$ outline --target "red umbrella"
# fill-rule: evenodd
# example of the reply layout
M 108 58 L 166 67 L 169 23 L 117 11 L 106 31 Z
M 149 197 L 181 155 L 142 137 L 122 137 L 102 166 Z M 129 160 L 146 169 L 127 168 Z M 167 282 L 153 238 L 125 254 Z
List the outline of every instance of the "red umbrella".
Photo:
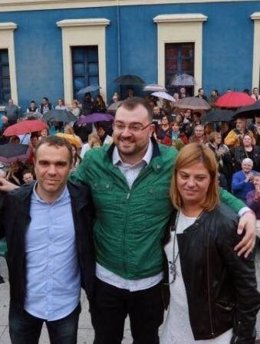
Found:
M 8 127 L 4 132 L 3 135 L 6 136 L 21 135 L 29 133 L 34 132 L 40 131 L 45 128 L 48 128 L 48 125 L 44 122 L 40 120 L 34 119 L 30 120 L 24 120 Z
M 214 104 L 217 107 L 232 108 L 236 108 L 248 105 L 251 105 L 255 103 L 255 100 L 248 95 L 247 93 L 243 92 L 239 92 L 231 91 L 233 92 L 228 92 L 218 98 Z

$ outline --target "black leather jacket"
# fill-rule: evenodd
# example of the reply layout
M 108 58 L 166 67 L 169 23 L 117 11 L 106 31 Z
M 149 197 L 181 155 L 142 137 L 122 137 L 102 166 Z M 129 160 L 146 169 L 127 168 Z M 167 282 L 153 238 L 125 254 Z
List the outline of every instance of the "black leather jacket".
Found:
M 24 308 L 26 284 L 26 268 L 25 245 L 25 234 L 30 222 L 30 210 L 31 196 L 34 184 L 23 186 L 5 195 L 3 200 L 1 224 L 6 237 L 8 250 L 7 261 L 9 273 L 10 289 L 10 298 L 12 303 L 18 307 Z M 76 246 L 81 274 L 81 280 L 82 286 L 86 291 L 89 299 L 91 300 L 93 295 L 95 272 L 95 260 L 92 227 L 93 209 L 91 196 L 89 190 L 86 186 L 79 186 L 68 182 L 67 184 L 71 200 L 72 211 L 76 236 Z
M 230 171 L 233 173 L 237 171 L 241 170 L 241 164 L 244 158 L 249 158 L 253 160 L 253 169 L 257 171 L 260 171 L 260 146 L 253 146 L 253 148 L 252 152 L 248 153 L 245 150 L 243 146 L 239 146 L 239 147 L 232 148 L 229 152 L 224 155 L 223 159 L 223 163 L 226 164 L 230 164 Z
M 232 327 L 234 334 L 231 343 L 244 344 L 255 344 L 255 328 L 256 316 L 260 306 L 260 296 L 257 290 L 254 258 L 253 254 L 247 259 L 238 257 L 233 247 L 242 239 L 236 234 L 237 222 L 236 215 L 228 208 L 222 204 L 212 211 L 203 213 L 198 220 L 181 234 L 177 234 L 181 266 L 188 301 L 190 321 L 195 340 L 215 338 Z

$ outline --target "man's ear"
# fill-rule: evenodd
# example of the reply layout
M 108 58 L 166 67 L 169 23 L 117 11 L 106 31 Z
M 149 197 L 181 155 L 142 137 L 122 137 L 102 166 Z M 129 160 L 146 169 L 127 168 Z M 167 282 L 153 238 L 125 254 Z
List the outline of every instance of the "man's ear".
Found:
M 152 123 L 150 126 L 150 138 L 155 130 L 155 124 Z

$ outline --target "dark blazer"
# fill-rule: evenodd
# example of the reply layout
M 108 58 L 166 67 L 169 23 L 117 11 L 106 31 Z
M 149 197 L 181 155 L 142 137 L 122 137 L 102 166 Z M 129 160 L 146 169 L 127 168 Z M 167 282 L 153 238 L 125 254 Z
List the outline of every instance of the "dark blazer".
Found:
M 19 307 L 24 308 L 26 285 L 26 267 L 25 244 L 25 234 L 31 219 L 30 214 L 31 195 L 33 190 L 34 182 L 31 185 L 23 186 L 5 195 L 2 208 L 2 218 L 1 224 L 6 237 L 8 250 L 7 257 L 7 262 L 9 271 L 10 291 L 10 298 L 12 303 Z M 73 216 L 76 238 L 76 246 L 81 274 L 81 280 L 82 286 L 85 290 L 90 301 L 93 297 L 93 293 L 95 274 L 95 261 L 94 246 L 92 228 L 92 224 L 94 213 L 91 195 L 88 187 L 74 184 L 68 181 L 67 185 L 71 199 L 72 214 Z

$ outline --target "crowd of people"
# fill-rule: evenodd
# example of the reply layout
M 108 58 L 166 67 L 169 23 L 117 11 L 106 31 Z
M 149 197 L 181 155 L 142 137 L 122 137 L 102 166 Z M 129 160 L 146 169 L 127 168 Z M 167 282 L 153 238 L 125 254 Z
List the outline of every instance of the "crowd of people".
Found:
M 33 179 L 22 172 L 22 183 L 17 183 L 17 172 L 10 173 L 11 178 L 0 177 L 0 188 L 3 205 L 1 209 L 1 234 L 6 236 L 8 251 L 7 255 L 10 285 L 10 302 L 9 325 L 12 344 L 38 343 L 43 321 L 47 326 L 51 343 L 76 344 L 78 319 L 80 311 L 80 286 L 84 287 L 89 300 L 91 318 L 95 334 L 95 344 L 120 344 L 123 339 L 125 317 L 129 315 L 133 340 L 137 344 L 221 343 L 254 344 L 256 316 L 260 306 L 260 297 L 257 290 L 253 250 L 255 242 L 255 214 L 260 213 L 258 208 L 260 169 L 258 150 L 258 118 L 249 124 L 245 118 L 237 118 L 235 123 L 203 124 L 201 113 L 190 110 L 177 111 L 175 104 L 150 97 L 146 99 L 131 95 L 120 104 L 115 113 L 114 121 L 92 125 L 86 139 L 81 136 L 82 146 L 75 149 L 65 138 L 44 133 L 30 136 L 38 138 L 32 150 Z M 91 96 L 87 95 L 84 107 L 86 117 L 93 112 Z M 163 322 L 165 306 L 169 311 L 160 339 L 158 331 Z M 68 124 L 63 129 L 73 135 L 82 135 Z M 197 97 L 207 98 L 201 88 Z

